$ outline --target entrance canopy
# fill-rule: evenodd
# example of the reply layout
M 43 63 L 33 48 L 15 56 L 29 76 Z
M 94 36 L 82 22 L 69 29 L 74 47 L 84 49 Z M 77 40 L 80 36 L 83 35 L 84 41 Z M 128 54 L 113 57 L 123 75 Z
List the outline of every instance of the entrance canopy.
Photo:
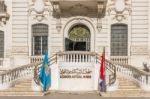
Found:
M 52 2 L 55 14 L 60 14 L 61 12 L 61 15 L 66 13 L 70 13 L 72 15 L 88 15 L 90 13 L 92 15 L 96 15 L 94 14 L 98 15 L 97 14 L 101 16 L 99 17 L 104 17 L 105 13 L 106 6 L 107 0 L 49 0 Z

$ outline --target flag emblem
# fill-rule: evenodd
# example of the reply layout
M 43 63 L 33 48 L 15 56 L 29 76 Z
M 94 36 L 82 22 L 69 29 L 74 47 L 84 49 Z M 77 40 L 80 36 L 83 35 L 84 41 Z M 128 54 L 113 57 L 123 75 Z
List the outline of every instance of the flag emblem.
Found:
M 42 66 L 40 70 L 40 74 L 39 77 L 40 81 L 43 91 L 47 91 L 51 84 L 51 70 L 49 66 L 48 65 L 48 53 L 46 50 L 46 53 L 45 53 L 43 62 Z

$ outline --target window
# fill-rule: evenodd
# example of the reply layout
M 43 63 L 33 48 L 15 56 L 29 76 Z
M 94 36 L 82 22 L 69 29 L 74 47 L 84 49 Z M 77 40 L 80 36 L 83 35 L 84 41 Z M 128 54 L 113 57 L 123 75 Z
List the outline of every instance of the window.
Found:
M 32 25 L 32 55 L 43 55 L 44 54 L 47 49 L 48 51 L 48 25 L 44 24 L 34 24 L 36 25 Z
M 121 24 L 115 24 L 111 26 L 111 56 L 127 56 L 128 48 L 128 29 L 127 25 Z
M 4 32 L 2 31 L 0 31 L 0 58 L 4 58 Z

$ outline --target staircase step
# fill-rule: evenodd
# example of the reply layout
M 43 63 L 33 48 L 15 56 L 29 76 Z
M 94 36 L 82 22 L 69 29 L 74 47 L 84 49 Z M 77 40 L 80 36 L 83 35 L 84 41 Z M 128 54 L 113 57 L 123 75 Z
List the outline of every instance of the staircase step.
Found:
M 31 87 L 31 82 L 32 84 L 31 78 L 30 80 L 26 80 L 18 82 L 17 82 L 15 86 L 5 90 L 1 90 L 0 92 L 0 96 L 43 96 L 43 93 L 39 91 L 33 91 Z
M 129 88 L 128 89 L 126 88 L 122 89 L 124 88 L 120 89 L 117 90 L 121 91 L 131 91 L 129 90 L 134 91 L 136 90 L 139 91 L 142 89 L 136 88 L 135 89 Z
M 132 85 L 123 85 L 125 86 L 121 85 L 120 84 L 119 88 L 133 88 L 134 89 L 139 87 Z
M 107 97 L 139 97 L 143 96 L 146 97 L 150 97 L 150 93 L 145 92 L 141 91 L 143 90 L 139 88 L 141 87 L 136 86 L 138 85 L 132 81 L 129 80 L 122 77 L 121 79 L 121 77 L 117 77 L 119 83 L 119 87 L 118 90 L 114 91 L 115 92 L 110 92 L 102 93 L 102 96 Z
M 119 82 L 119 86 L 130 86 L 128 85 L 133 86 L 137 86 L 137 85 L 131 82 L 129 83 L 123 83 Z

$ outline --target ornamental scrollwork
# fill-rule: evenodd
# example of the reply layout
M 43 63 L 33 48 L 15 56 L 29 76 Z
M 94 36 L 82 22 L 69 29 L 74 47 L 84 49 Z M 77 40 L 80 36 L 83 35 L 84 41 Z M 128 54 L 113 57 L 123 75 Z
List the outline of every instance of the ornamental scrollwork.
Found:
M 49 0 L 32 0 L 30 4 L 30 7 L 28 11 L 29 13 L 29 15 L 33 15 L 35 20 L 36 19 L 39 21 L 43 21 L 41 20 L 46 19 L 46 17 L 45 13 L 50 13 L 50 5 L 48 1 Z
M 5 0 L 0 0 L 0 26 L 4 26 L 2 25 L 6 24 L 6 22 L 9 18 L 9 14 L 7 12 L 7 7 L 4 1 Z
M 113 17 L 113 19 L 115 19 L 120 22 L 121 21 L 125 19 L 126 19 L 126 15 L 131 15 L 131 4 L 129 4 L 129 0 L 110 0 L 110 2 L 108 6 L 107 13 L 108 11 L 108 15 L 112 15 Z

